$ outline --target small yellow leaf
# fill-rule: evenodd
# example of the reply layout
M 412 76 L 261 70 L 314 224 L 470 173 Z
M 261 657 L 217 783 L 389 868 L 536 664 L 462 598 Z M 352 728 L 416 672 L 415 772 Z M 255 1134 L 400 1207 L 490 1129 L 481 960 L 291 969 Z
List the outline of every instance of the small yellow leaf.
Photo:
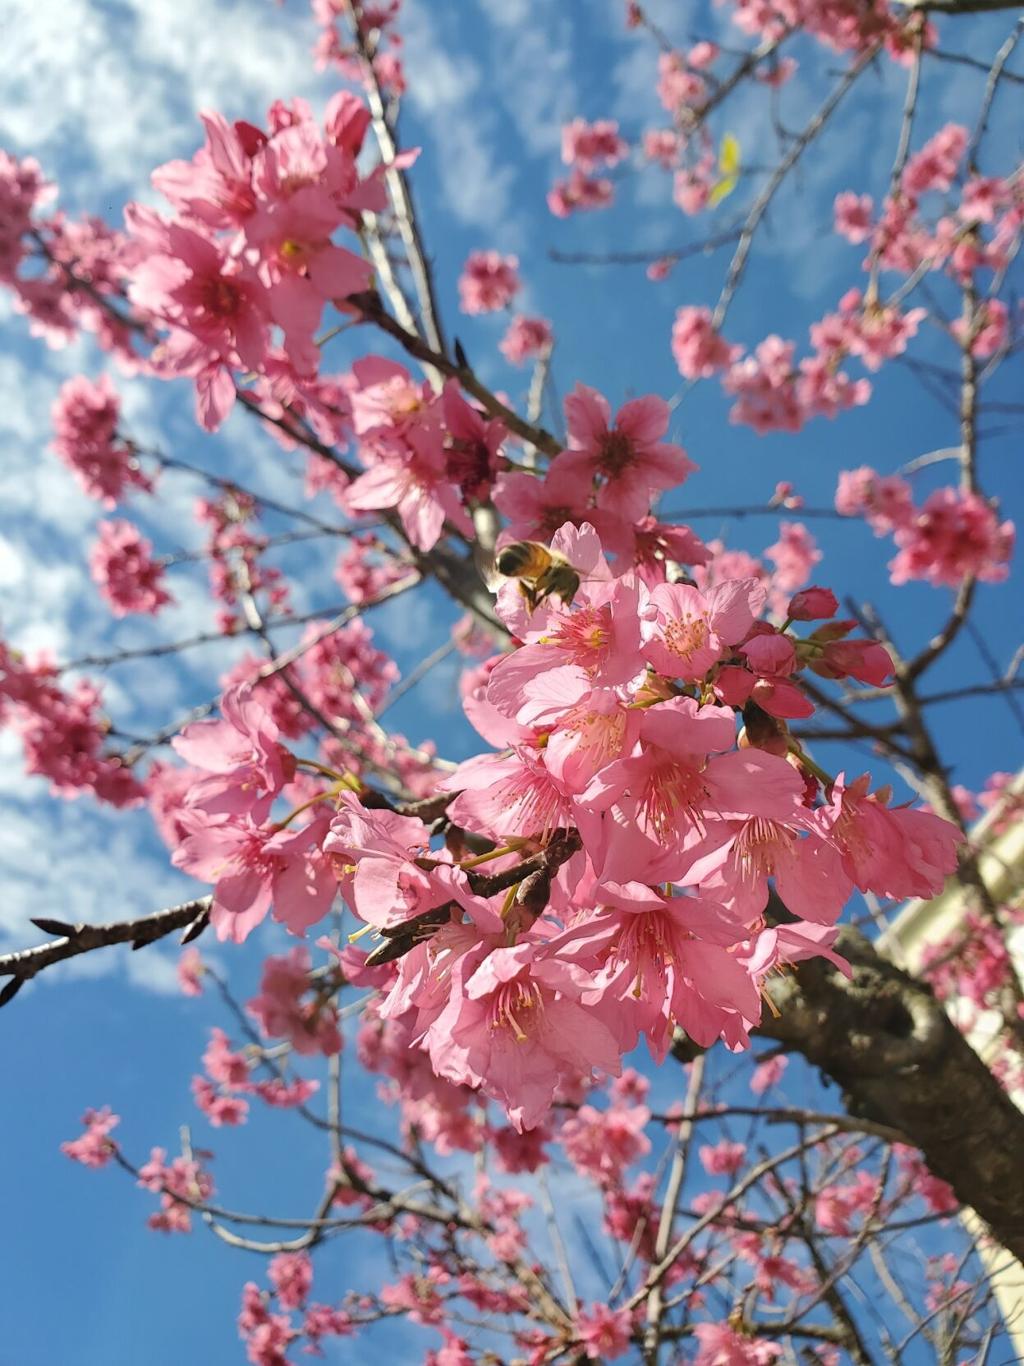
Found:
M 719 159 L 719 168 L 723 177 L 735 176 L 738 172 L 740 167 L 740 146 L 737 138 L 732 133 L 727 133 L 723 136 Z
M 727 133 L 723 136 L 719 156 L 719 164 L 720 178 L 711 190 L 709 197 L 709 206 L 714 207 L 735 190 L 738 183 L 740 166 L 740 146 L 737 138 L 732 133 Z

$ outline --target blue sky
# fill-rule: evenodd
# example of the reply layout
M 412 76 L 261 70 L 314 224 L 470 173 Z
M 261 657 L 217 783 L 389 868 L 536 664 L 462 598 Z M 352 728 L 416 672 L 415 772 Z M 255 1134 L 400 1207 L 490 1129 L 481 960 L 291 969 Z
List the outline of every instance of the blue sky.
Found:
M 469 250 L 492 246 L 519 254 L 529 307 L 553 319 L 558 337 L 554 385 L 562 395 L 580 378 L 617 401 L 645 391 L 671 396 L 682 387 L 667 346 L 673 313 L 681 303 L 714 303 L 728 256 L 695 257 L 658 286 L 636 269 L 566 267 L 547 259 L 548 249 L 670 249 L 704 233 L 670 204 L 668 179 L 653 170 L 627 176 L 613 212 L 557 222 L 543 204 L 558 165 L 558 125 L 574 115 L 618 117 L 627 136 L 665 120 L 654 96 L 651 46 L 624 34 L 618 0 L 531 5 L 528 0 L 406 0 L 403 26 L 411 91 L 403 114 L 404 143 L 424 148 L 414 178 L 447 320 L 486 380 L 520 400 L 528 377 L 506 366 L 494 348 L 503 323 L 457 316 L 455 280 Z M 87 957 L 26 990 L 1 1018 L 8 1101 L 0 1147 L 7 1255 L 4 1366 L 241 1360 L 232 1322 L 240 1283 L 260 1265 L 202 1236 L 163 1240 L 143 1230 L 148 1203 L 112 1171 L 90 1177 L 58 1154 L 86 1105 L 109 1103 L 124 1116 L 123 1141 L 136 1156 L 158 1142 L 174 1150 L 180 1121 L 199 1123 L 187 1089 L 216 1007 L 175 995 L 171 949 Z M 60 185 L 65 209 L 117 217 L 127 198 L 152 198 L 147 175 L 157 163 L 195 151 L 200 107 L 260 122 L 270 98 L 302 94 L 321 105 L 334 87 L 307 62 L 314 29 L 298 0 L 281 10 L 263 0 L 7 0 L 0 12 L 5 61 L 0 83 L 0 147 L 37 157 Z M 211 621 L 201 573 L 179 572 L 172 583 L 180 604 L 158 622 L 111 624 L 84 572 L 84 551 L 99 513 L 46 451 L 49 406 L 64 377 L 105 364 L 85 343 L 54 353 L 32 339 L 0 299 L 0 617 L 6 637 L 65 657 L 201 629 Z M 57 801 L 20 773 L 15 744 L 0 734 L 0 948 L 33 941 L 29 915 L 95 920 L 141 913 L 187 895 L 193 884 L 172 870 L 146 816 Z M 672 428 L 702 470 L 665 504 L 675 510 L 766 501 L 779 478 L 791 479 L 810 505 L 830 504 L 838 470 L 869 462 L 885 472 L 956 439 L 954 422 L 898 365 L 878 374 L 872 404 L 793 436 L 760 437 L 725 422 L 727 404 L 712 383 L 687 393 Z M 772 330 L 799 338 L 857 277 L 862 252 L 830 234 L 834 192 L 881 187 L 893 155 L 902 72 L 869 75 L 776 205 L 726 329 L 731 340 L 753 343 Z M 114 374 L 135 437 L 289 501 L 301 467 L 239 415 L 213 440 L 194 428 L 188 386 L 148 384 Z M 236 1207 L 252 1197 L 285 1214 L 304 1212 L 319 1195 L 318 1154 L 301 1123 L 284 1114 L 239 1135 L 213 1135 L 223 1199 Z M 828 552 L 819 577 L 840 592 L 884 604 L 890 626 L 908 653 L 925 641 L 948 611 L 948 595 L 916 584 L 892 593 L 884 566 L 892 550 L 861 525 L 811 524 Z M 109 710 L 126 729 L 145 732 L 210 696 L 240 647 L 225 643 L 175 659 L 108 671 Z M 933 713 L 955 780 L 977 788 L 992 769 L 1019 766 L 1021 739 L 1006 708 L 958 705 Z M 457 759 L 473 752 L 474 740 L 455 708 L 453 661 L 394 709 L 394 726 Z M 405 670 L 426 654 L 454 613 L 431 595 L 380 610 L 372 624 Z M 1020 431 L 1003 418 L 983 423 L 981 482 L 1021 524 Z M 926 83 L 917 142 L 951 118 L 973 122 L 984 74 L 944 65 Z M 130 509 L 164 552 L 195 536 L 186 513 L 198 485 L 167 477 L 161 498 Z M 1020 636 L 1019 590 L 982 588 L 975 622 L 1003 664 Z M 736 132 L 749 165 L 773 156 L 764 95 L 741 100 L 715 130 Z M 301 610 L 337 603 L 329 550 L 314 546 L 294 555 Z M 698 532 L 759 553 L 777 538 L 776 521 L 695 520 Z M 988 61 L 1006 34 L 1008 17 L 962 21 L 945 45 Z M 1005 98 L 983 148 L 983 171 L 1007 172 L 1020 139 Z M 934 689 L 987 677 L 974 644 L 963 638 L 933 674 Z M 801 70 L 780 103 L 788 127 L 800 127 L 822 96 L 821 79 Z M 323 1290 L 345 1288 L 371 1253 L 335 1243 Z M 229 959 L 242 996 L 252 994 L 260 951 L 280 942 L 270 934 Z M 724 11 L 699 4 L 678 40 L 723 34 Z M 1010 365 L 992 388 L 995 398 L 1019 398 L 1020 366 Z M 929 333 L 917 355 L 952 365 L 950 345 Z M 332 344 L 339 371 L 361 353 L 347 335 Z M 919 475 L 919 494 L 950 478 L 950 465 Z M 718 212 L 726 224 L 745 201 L 738 195 Z M 675 5 L 651 5 L 670 23 Z M 352 1102 L 373 1105 L 365 1086 Z

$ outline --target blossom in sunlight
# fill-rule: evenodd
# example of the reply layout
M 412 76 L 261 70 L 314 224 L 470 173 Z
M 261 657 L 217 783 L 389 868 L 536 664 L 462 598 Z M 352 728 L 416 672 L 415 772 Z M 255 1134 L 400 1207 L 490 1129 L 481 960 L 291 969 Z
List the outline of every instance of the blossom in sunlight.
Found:
M 108 377 L 104 374 L 95 384 L 83 376 L 76 376 L 63 384 L 52 409 L 54 435 L 53 448 L 58 456 L 71 470 L 84 492 L 111 508 L 131 489 L 152 490 L 152 484 L 143 473 L 129 445 L 119 437 L 120 401 Z
M 708 378 L 716 372 L 729 366 L 742 352 L 742 348 L 728 344 L 715 329 L 710 308 L 704 307 L 683 307 L 677 310 L 672 332 L 672 352 L 681 374 L 687 379 Z
M 341 1042 L 336 1011 L 332 1004 L 319 1002 L 310 978 L 311 962 L 308 951 L 303 947 L 295 947 L 286 956 L 269 956 L 264 963 L 260 994 L 248 1003 L 247 1010 L 259 1023 L 264 1035 L 273 1038 L 286 1038 L 300 1055 L 320 1054 L 331 1055 L 341 1051 Z M 303 998 L 312 991 L 314 998 L 307 1002 Z
M 614 197 L 614 186 L 608 178 L 588 175 L 576 166 L 567 179 L 555 182 L 547 196 L 547 203 L 551 213 L 557 217 L 564 218 L 576 211 L 601 209 L 610 205 Z
M 553 334 L 551 326 L 545 319 L 518 314 L 513 317 L 503 338 L 499 343 L 499 349 L 510 363 L 517 365 L 544 352 L 553 344 Z
M 628 144 L 619 135 L 619 125 L 615 120 L 603 119 L 589 123 L 579 117 L 562 126 L 561 155 L 565 165 L 575 165 L 588 174 L 601 165 L 614 166 L 628 154 Z
M 625 403 L 613 419 L 609 403 L 599 392 L 579 383 L 565 401 L 569 436 L 568 449 L 561 458 L 563 470 L 601 480 L 596 506 L 635 520 L 647 515 L 653 496 L 683 482 L 696 467 L 680 446 L 663 442 L 670 420 L 668 405 L 661 399 L 652 395 Z
M 88 1109 L 81 1119 L 86 1131 L 78 1138 L 61 1144 L 61 1151 L 69 1158 L 91 1168 L 99 1168 L 108 1164 L 118 1149 L 116 1143 L 109 1135 L 121 1120 L 113 1114 L 109 1106 L 98 1110 Z
M 133 613 L 154 614 L 173 600 L 163 586 L 164 566 L 152 558 L 152 544 L 128 521 L 120 519 L 99 523 L 99 538 L 90 555 L 90 570 L 94 581 L 109 604 L 114 615 L 120 617 Z
M 255 819 L 267 815 L 273 799 L 295 772 L 295 758 L 278 742 L 279 729 L 267 710 L 250 688 L 244 686 L 224 693 L 220 703 L 221 719 L 192 722 L 173 741 L 174 750 L 187 762 L 208 775 L 197 779 L 190 790 L 188 804 L 213 815 L 250 813 Z
M 304 1306 L 312 1287 L 313 1275 L 312 1262 L 307 1253 L 279 1253 L 270 1262 L 267 1271 L 268 1279 L 273 1287 L 281 1307 L 285 1309 L 298 1309 Z
M 458 284 L 461 310 L 469 315 L 498 311 L 508 306 L 521 288 L 518 272 L 518 259 L 514 256 L 504 256 L 496 251 L 477 251 L 470 254 L 465 263 Z
M 835 231 L 855 245 L 865 241 L 870 237 L 872 229 L 873 201 L 870 195 L 858 195 L 852 192 L 842 192 L 836 195 L 834 203 L 834 221 Z
M 597 1361 L 617 1359 L 628 1350 L 632 1329 L 632 1313 L 626 1308 L 613 1309 L 601 1303 L 594 1303 L 589 1308 L 578 1311 L 576 1319 L 576 1334 L 584 1349 L 584 1354 L 588 1359 Z

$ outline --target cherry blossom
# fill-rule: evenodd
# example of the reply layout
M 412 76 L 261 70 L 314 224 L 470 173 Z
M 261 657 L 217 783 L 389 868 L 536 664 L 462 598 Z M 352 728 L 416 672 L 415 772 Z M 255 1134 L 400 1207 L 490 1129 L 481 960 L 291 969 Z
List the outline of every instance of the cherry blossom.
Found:
M 119 520 L 100 522 L 99 537 L 90 557 L 91 574 L 111 608 L 114 615 L 119 617 L 132 613 L 154 614 L 173 600 L 162 585 L 164 567 L 152 558 L 152 545 L 129 521 Z

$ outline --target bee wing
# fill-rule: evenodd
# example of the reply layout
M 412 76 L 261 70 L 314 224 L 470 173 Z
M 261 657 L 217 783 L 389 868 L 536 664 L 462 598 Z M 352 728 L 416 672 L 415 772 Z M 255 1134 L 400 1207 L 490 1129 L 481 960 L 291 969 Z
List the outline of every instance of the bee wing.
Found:
M 494 558 L 490 558 L 486 563 L 481 566 L 480 572 L 486 586 L 490 592 L 496 593 L 503 583 L 509 582 L 508 578 L 499 572 Z

